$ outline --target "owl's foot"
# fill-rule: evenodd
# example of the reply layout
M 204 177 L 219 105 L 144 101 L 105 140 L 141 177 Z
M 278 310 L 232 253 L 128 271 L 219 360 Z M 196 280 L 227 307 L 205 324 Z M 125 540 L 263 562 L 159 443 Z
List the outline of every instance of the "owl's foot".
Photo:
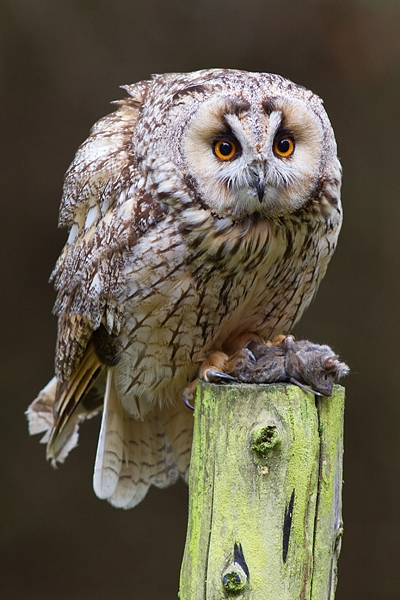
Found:
M 276 336 L 272 341 L 265 342 L 258 334 L 248 332 L 235 337 L 228 341 L 224 348 L 226 347 L 230 354 L 224 352 L 218 351 L 211 352 L 203 361 L 200 367 L 198 377 L 185 388 L 182 393 L 183 402 L 189 408 L 193 410 L 193 403 L 198 379 L 211 383 L 222 384 L 237 383 L 243 379 L 238 379 L 235 375 L 242 373 L 248 363 L 255 364 L 258 357 L 253 354 L 252 350 L 256 351 L 261 348 L 261 355 L 264 348 L 280 346 L 284 346 L 287 339 L 290 341 L 294 339 L 291 335 L 287 336 L 283 335 Z
M 230 357 L 239 351 L 243 349 L 248 348 L 254 345 L 258 345 L 265 344 L 265 340 L 257 334 L 252 332 L 247 332 L 228 339 L 223 346 L 224 350 L 228 353 Z
M 223 383 L 236 382 L 236 379 L 227 373 L 226 367 L 229 360 L 228 355 L 223 352 L 215 351 L 210 354 L 202 363 L 199 372 L 199 378 L 207 382 L 216 383 Z
M 285 347 L 293 341 L 295 340 L 295 337 L 291 334 L 285 335 L 281 334 L 276 336 L 271 340 L 266 341 L 266 345 L 270 347 L 281 346 Z
M 255 365 L 258 359 L 271 352 L 271 348 L 277 348 L 286 349 L 294 342 L 294 335 L 277 335 L 271 340 L 264 341 L 261 337 L 253 333 L 248 333 L 237 337 L 231 347 L 235 349 L 224 363 L 224 372 L 241 380 L 240 375 L 248 366 Z
M 189 408 L 193 410 L 193 402 L 198 379 L 212 383 L 228 383 L 237 382 L 237 379 L 230 375 L 226 371 L 226 364 L 229 359 L 228 355 L 222 352 L 215 351 L 206 357 L 203 361 L 200 367 L 198 377 L 185 388 L 182 393 L 183 402 Z

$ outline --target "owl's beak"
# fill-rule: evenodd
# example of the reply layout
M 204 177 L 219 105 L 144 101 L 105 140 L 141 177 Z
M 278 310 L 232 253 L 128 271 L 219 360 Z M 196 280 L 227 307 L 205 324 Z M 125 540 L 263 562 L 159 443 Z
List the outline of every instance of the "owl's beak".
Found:
M 264 197 L 265 191 L 265 177 L 264 166 L 259 163 L 256 163 L 253 168 L 254 169 L 253 174 L 253 185 L 259 199 L 260 203 L 262 202 Z
M 255 186 L 258 198 L 260 202 L 260 204 L 263 200 L 265 192 L 265 183 L 264 174 L 260 174 L 257 178 Z
M 263 201 L 265 193 L 265 169 L 264 164 L 260 161 L 255 161 L 252 166 L 252 177 L 253 189 L 255 189 L 257 195 L 260 203 Z

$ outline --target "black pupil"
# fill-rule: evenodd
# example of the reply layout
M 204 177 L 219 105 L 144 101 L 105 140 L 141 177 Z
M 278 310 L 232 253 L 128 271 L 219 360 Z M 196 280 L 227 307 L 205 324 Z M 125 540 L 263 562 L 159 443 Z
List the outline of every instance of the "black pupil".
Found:
M 283 139 L 278 142 L 277 147 L 278 151 L 282 153 L 287 153 L 290 149 L 290 141 L 287 139 Z
M 232 153 L 233 148 L 231 143 L 226 141 L 222 142 L 221 142 L 219 146 L 219 151 L 223 156 L 227 156 Z

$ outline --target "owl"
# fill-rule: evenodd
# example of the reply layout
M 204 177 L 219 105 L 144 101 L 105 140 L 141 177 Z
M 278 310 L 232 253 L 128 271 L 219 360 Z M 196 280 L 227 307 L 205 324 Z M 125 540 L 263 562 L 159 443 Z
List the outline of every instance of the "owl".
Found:
M 124 88 L 128 97 L 116 103 L 116 110 L 95 124 L 87 140 L 80 147 L 65 177 L 59 225 L 68 228 L 68 239 L 52 274 L 57 294 L 54 312 L 59 317 L 54 377 L 27 410 L 31 433 L 44 433 L 48 459 L 56 466 L 77 443 L 80 422 L 100 412 L 102 417 L 94 471 L 94 492 L 117 507 L 130 508 L 142 500 L 151 484 L 163 488 L 188 475 L 192 437 L 192 414 L 182 402 L 182 392 L 214 366 L 213 357 L 225 351 L 229 356 L 251 341 L 287 334 L 311 302 L 336 246 L 342 218 L 340 198 L 341 173 L 334 134 L 320 97 L 278 75 L 223 69 L 211 69 L 183 74 L 163 74 Z

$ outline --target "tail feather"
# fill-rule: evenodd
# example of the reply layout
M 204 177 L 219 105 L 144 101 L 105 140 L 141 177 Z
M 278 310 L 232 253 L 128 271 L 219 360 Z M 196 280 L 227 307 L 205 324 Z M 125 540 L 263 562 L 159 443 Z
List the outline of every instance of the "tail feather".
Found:
M 118 484 L 112 496 L 108 498 L 111 504 L 117 507 L 126 508 L 132 508 L 138 504 L 145 496 L 152 482 L 157 459 L 157 449 L 153 445 L 154 441 L 151 435 L 151 424 L 147 418 L 145 421 L 137 421 L 125 414 L 124 413 L 125 435 L 125 454 L 121 469 L 119 476 Z M 151 419 L 151 414 L 147 415 Z
M 93 481 L 94 491 L 99 498 L 107 498 L 111 497 L 118 483 L 119 475 L 121 469 L 124 453 L 123 448 L 124 444 L 123 415 L 115 387 L 112 369 L 108 369 L 106 379 L 106 386 L 103 412 L 96 457 Z
M 126 412 L 119 401 L 111 368 L 108 372 L 103 417 L 96 459 L 94 475 L 94 490 L 98 497 L 106 499 L 116 507 L 132 508 L 143 499 L 152 484 L 158 487 L 166 487 L 176 482 L 179 472 L 174 460 L 174 452 L 165 432 L 165 421 L 164 410 L 155 409 L 147 414 L 145 420 L 137 420 Z
M 172 406 L 162 411 L 163 419 L 163 427 L 172 449 L 173 459 L 181 475 L 187 483 L 188 479 L 193 433 L 193 414 L 182 402 L 177 405 Z
M 151 478 L 151 483 L 159 488 L 164 488 L 175 483 L 179 476 L 179 471 L 174 460 L 173 448 L 169 439 L 166 434 L 162 416 L 163 412 L 157 411 L 149 425 L 151 429 L 149 433 L 155 447 L 156 451 L 152 453 L 155 464 L 154 472 Z

